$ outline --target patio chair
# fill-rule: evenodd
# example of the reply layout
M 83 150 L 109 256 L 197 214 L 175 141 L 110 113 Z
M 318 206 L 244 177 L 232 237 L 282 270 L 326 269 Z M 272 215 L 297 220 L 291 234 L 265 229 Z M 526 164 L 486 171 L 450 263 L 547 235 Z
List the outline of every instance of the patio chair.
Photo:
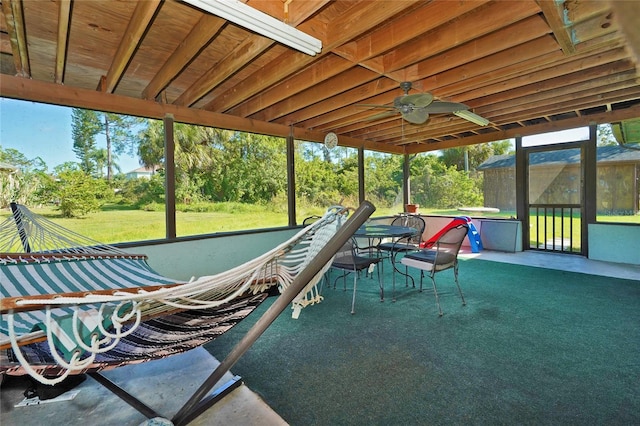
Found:
M 396 259 L 399 254 L 403 253 L 412 252 L 418 250 L 422 241 L 422 236 L 425 230 L 426 225 L 425 221 L 421 216 L 413 214 L 403 214 L 393 219 L 391 225 L 410 227 L 417 230 L 416 234 L 392 240 L 392 241 L 383 242 L 378 245 L 378 250 L 384 252 L 388 252 L 388 256 L 394 269 L 392 277 L 393 283 L 392 285 L 394 298 L 395 296 L 395 276 L 396 272 L 405 275 L 405 283 L 408 288 L 408 279 L 414 280 L 410 276 L 406 267 L 404 273 L 399 270 L 396 265 Z M 412 284 L 415 288 L 415 283 Z
M 462 304 L 466 305 L 463 293 L 459 284 L 458 275 L 458 254 L 463 241 L 467 234 L 469 229 L 467 224 L 463 223 L 453 228 L 451 228 L 444 232 L 430 249 L 424 249 L 406 254 L 400 261 L 406 266 L 421 269 L 420 284 L 420 292 L 422 292 L 422 282 L 426 270 L 432 281 L 436 302 L 440 316 L 443 316 L 436 285 L 435 274 L 449 269 L 453 269 L 455 282 L 462 300 Z
M 371 272 L 376 265 L 383 260 L 379 257 L 364 256 L 359 253 L 357 244 L 354 238 L 348 240 L 336 254 L 330 268 L 342 270 L 343 274 L 334 280 L 334 289 L 339 278 L 343 278 L 344 289 L 346 292 L 346 276 L 351 273 L 354 275 L 351 314 L 355 314 L 355 303 L 358 275 L 364 270 Z M 382 302 L 384 299 L 384 290 L 379 268 L 376 267 L 380 289 L 380 296 Z
M 314 215 L 307 217 L 303 220 L 302 225 L 306 227 L 314 223 L 323 217 L 318 215 L 317 215 Z

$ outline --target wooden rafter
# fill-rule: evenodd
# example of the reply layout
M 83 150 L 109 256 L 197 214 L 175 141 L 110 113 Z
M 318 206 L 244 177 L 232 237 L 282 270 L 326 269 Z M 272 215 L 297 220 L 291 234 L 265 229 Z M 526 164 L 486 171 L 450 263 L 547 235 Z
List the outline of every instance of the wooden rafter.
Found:
M 338 75 L 343 72 L 353 67 L 354 64 L 336 55 L 327 55 L 319 60 L 314 68 L 305 70 L 269 88 L 257 95 L 251 100 L 229 110 L 228 112 L 239 116 L 248 117 L 255 113 L 286 99 L 291 95 L 290 88 L 295 87 L 299 93 Z
M 331 23 L 331 31 L 325 30 L 326 38 L 323 42 L 323 52 L 327 52 L 347 42 L 351 39 L 374 28 L 386 19 L 400 12 L 410 4 L 416 2 L 385 2 L 381 4 L 374 2 L 367 2 L 363 5 L 359 3 L 338 19 Z M 219 95 L 216 99 L 207 105 L 206 109 L 217 111 L 225 111 L 239 104 L 233 100 L 238 97 L 238 91 L 241 91 L 240 97 L 245 98 L 256 94 L 283 80 L 274 76 L 258 78 L 257 76 L 249 81 L 243 86 Z M 282 70 L 285 74 L 294 74 L 316 60 L 314 58 L 293 53 L 285 53 L 269 64 L 270 68 Z M 303 24 L 300 28 L 304 30 L 305 26 Z
M 187 36 L 173 53 L 142 92 L 142 97 L 146 99 L 153 99 L 165 88 L 167 84 L 179 74 L 183 69 L 197 54 L 204 45 L 210 41 L 226 22 L 219 18 L 205 13 Z
M 360 64 L 367 69 L 378 69 L 382 68 L 381 64 L 377 66 L 372 66 L 376 62 L 373 58 L 386 52 L 400 44 L 417 37 L 442 24 L 453 16 L 451 7 L 443 3 L 438 3 L 432 8 L 421 9 L 414 13 L 404 16 L 398 24 L 401 31 L 394 31 L 393 37 L 389 37 L 385 28 L 375 30 L 353 43 L 349 43 L 338 47 L 335 51 L 344 61 L 340 62 L 339 72 L 345 71 L 350 68 Z M 291 78 L 278 85 L 277 90 L 270 88 L 266 90 L 274 94 L 270 97 L 260 95 L 259 110 L 257 104 L 245 104 L 240 108 L 234 108 L 229 110 L 241 115 L 247 116 L 277 102 L 300 93 L 305 90 L 316 86 L 316 91 L 325 92 L 315 85 L 323 83 L 320 79 L 300 81 L 292 81 L 301 79 L 299 74 L 295 74 Z M 457 13 L 468 11 L 480 6 L 485 2 L 467 2 L 461 6 Z M 339 73 L 326 73 L 324 79 L 332 78 Z M 370 79 L 366 79 L 359 82 L 359 84 L 365 84 Z M 263 113 L 263 117 L 267 117 L 267 113 Z
M 593 114 L 587 117 L 575 117 L 560 121 L 553 121 L 541 124 L 504 130 L 497 130 L 494 132 L 468 137 L 466 141 L 470 144 L 475 144 L 503 140 L 513 138 L 517 136 L 523 136 L 532 135 L 573 128 L 584 126 L 591 124 L 600 124 L 629 119 L 640 116 L 640 106 L 627 108 L 629 109 Z M 438 143 L 430 143 L 428 151 L 445 149 L 455 147 L 460 144 L 454 140 L 449 140 Z M 412 154 L 422 152 L 426 149 L 419 144 L 414 144 L 405 148 L 407 154 Z
M 228 78 L 275 43 L 273 40 L 257 35 L 252 35 L 242 42 L 219 63 L 204 74 L 190 87 L 183 92 L 174 102 L 176 105 L 189 106 L 193 104 L 210 91 Z M 307 7 L 290 10 L 288 17 L 290 25 L 295 27 L 311 14 L 322 7 L 327 1 L 316 1 L 308 3 Z M 259 9 L 270 3 L 261 5 L 260 2 L 255 2 Z
M 570 32 L 570 27 L 565 23 L 563 3 L 559 4 L 556 0 L 536 0 L 541 9 L 555 37 L 563 52 L 568 55 L 574 53 L 576 49 L 574 40 Z
M 11 51 L 12 49 L 15 68 L 17 74 L 27 78 L 31 76 L 29 60 L 28 48 L 26 40 L 25 27 L 23 12 L 22 0 L 2 0 L 2 6 L 3 12 L 5 16 L 7 27 L 10 37 Z
M 145 0 L 137 3 L 135 10 L 123 36 L 113 61 L 106 76 L 105 91 L 111 94 L 118 83 L 141 40 L 143 35 L 152 21 L 153 17 L 161 3 L 161 0 Z
M 66 60 L 67 45 L 70 19 L 71 15 L 71 0 L 60 0 L 59 3 L 58 34 L 56 52 L 56 60 L 54 77 L 56 84 L 62 84 L 64 76 L 64 68 Z
M 374 72 L 361 67 L 354 67 L 330 79 L 324 81 L 315 85 L 313 90 L 304 91 L 296 95 L 290 97 L 250 117 L 261 120 L 271 120 L 285 116 L 289 117 L 285 120 L 291 123 L 295 123 L 303 120 L 306 114 L 307 117 L 317 115 L 310 110 L 317 110 L 326 112 L 329 107 L 322 104 L 325 100 L 338 93 L 342 94 L 344 100 L 348 103 L 351 97 L 349 89 L 355 85 L 360 86 L 379 78 L 378 74 Z M 354 90 L 361 93 L 360 96 L 355 95 L 355 99 L 362 98 L 364 90 L 358 90 Z M 391 87 L 398 84 L 393 81 L 389 81 Z M 291 111 L 297 111 L 293 114 L 287 114 Z
M 216 86 L 224 81 L 250 61 L 275 43 L 273 40 L 258 36 L 252 36 L 243 41 L 236 49 L 232 51 L 219 63 L 201 76 L 195 83 L 185 90 L 173 103 L 182 106 L 191 106 Z
M 447 52 L 447 59 L 446 66 L 454 66 L 460 62 L 460 67 L 446 69 L 439 56 L 434 56 L 416 65 L 424 70 L 419 74 L 430 76 L 414 82 L 414 87 L 421 87 L 425 90 L 444 97 L 448 100 L 460 100 L 451 98 L 457 94 L 467 91 L 471 85 L 466 83 L 469 78 L 478 75 L 483 85 L 488 77 L 494 78 L 502 75 L 505 59 L 522 59 L 540 54 L 543 43 L 548 46 L 550 42 L 539 42 L 532 45 L 525 45 L 515 54 L 510 48 L 517 46 L 533 37 L 537 37 L 548 33 L 548 29 L 539 17 L 535 16 L 526 19 L 524 24 L 529 31 L 521 35 L 509 37 L 507 31 L 499 31 L 480 38 L 474 42 L 461 45 Z M 396 96 L 400 95 L 398 83 L 387 86 L 386 94 L 379 86 L 363 85 L 362 96 L 351 101 L 375 104 L 390 104 Z M 338 118 L 344 113 L 352 114 L 348 111 L 341 111 L 326 105 L 330 109 L 321 117 L 305 120 L 303 125 L 315 128 Z M 449 84 L 460 84 L 455 90 L 442 90 Z M 496 50 L 500 52 L 494 57 L 488 54 Z M 468 63 L 476 58 L 480 58 L 476 62 Z M 263 117 L 263 119 L 269 119 L 273 117 Z M 380 96 L 373 96 L 380 92 Z

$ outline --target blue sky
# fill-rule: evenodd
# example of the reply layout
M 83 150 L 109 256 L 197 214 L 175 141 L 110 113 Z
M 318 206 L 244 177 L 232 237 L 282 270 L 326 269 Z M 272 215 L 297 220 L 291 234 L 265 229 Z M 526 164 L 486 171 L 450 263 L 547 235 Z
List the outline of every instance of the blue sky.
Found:
M 73 151 L 73 143 L 71 135 L 71 108 L 4 98 L 0 98 L 0 145 L 3 149 L 12 148 L 22 152 L 29 160 L 40 156 L 48 166 L 48 170 L 52 171 L 54 167 L 67 161 L 78 161 Z M 123 154 L 119 156 L 118 163 L 124 173 L 140 167 L 137 158 L 132 158 Z M 97 144 L 102 148 L 106 147 L 105 143 L 99 139 Z

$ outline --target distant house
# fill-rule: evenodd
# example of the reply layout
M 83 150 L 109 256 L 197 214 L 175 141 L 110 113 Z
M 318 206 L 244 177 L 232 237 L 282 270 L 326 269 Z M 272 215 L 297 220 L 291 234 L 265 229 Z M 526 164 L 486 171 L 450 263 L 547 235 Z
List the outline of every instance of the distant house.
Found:
M 163 167 L 159 166 L 155 166 L 153 167 L 141 167 L 137 169 L 133 170 L 129 172 L 125 175 L 127 179 L 149 178 Z
M 626 214 L 638 214 L 640 207 L 640 150 L 626 149 L 617 145 L 597 147 L 597 213 Z M 580 155 L 574 149 L 545 152 L 531 155 L 529 196 L 531 204 L 580 204 Z M 484 197 L 485 205 L 499 208 L 504 211 L 512 211 L 516 210 L 515 155 L 491 156 L 476 169 L 484 173 Z
M 10 174 L 18 170 L 18 167 L 12 165 L 7 163 L 0 162 L 0 173 L 6 174 L 4 173 Z

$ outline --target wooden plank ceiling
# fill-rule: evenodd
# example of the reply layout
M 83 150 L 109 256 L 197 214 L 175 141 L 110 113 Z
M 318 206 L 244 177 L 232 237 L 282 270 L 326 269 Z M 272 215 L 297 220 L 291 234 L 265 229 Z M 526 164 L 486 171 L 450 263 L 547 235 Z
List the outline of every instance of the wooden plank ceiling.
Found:
M 616 15 L 615 2 L 571 0 L 470 1 L 270 0 L 251 0 L 246 3 L 323 41 L 322 53 L 308 56 L 180 1 L 78 0 L 2 0 L 0 96 L 158 117 L 170 112 L 180 121 L 282 135 L 320 141 L 329 130 L 338 133 L 340 144 L 397 153 L 413 153 L 585 125 L 640 117 L 640 88 L 636 49 Z M 450 114 L 431 114 L 425 124 L 410 124 L 397 113 L 375 120 L 385 109 L 368 107 L 361 104 L 391 105 L 402 93 L 400 82 L 412 82 L 411 94 L 429 92 L 438 101 L 465 103 L 472 111 L 490 121 L 484 127 Z M 629 9 L 637 15 L 638 2 Z

